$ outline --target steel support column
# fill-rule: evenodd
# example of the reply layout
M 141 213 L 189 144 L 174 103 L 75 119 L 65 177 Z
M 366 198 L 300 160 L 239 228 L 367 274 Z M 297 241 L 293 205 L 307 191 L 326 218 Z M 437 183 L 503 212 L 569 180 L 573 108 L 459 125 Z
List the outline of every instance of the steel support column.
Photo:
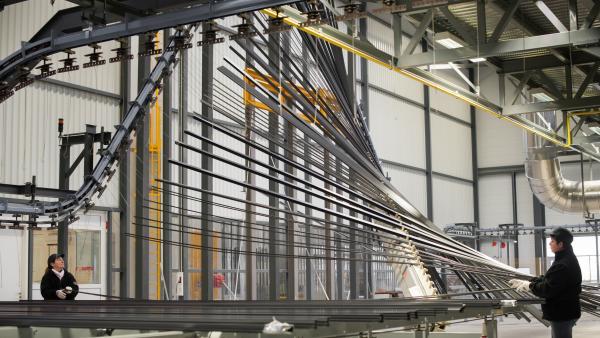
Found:
M 106 228 L 107 230 L 106 237 L 107 241 L 106 258 L 106 272 L 107 270 L 106 277 L 106 295 L 113 295 L 113 282 L 112 284 L 113 278 L 113 243 L 112 239 L 113 235 L 113 218 L 112 211 L 108 211 L 107 214 Z
M 178 130 L 178 140 L 183 143 L 187 143 L 187 135 L 183 132 L 187 129 L 188 109 L 188 67 L 189 65 L 188 54 L 186 50 L 181 50 L 179 54 L 178 73 L 178 87 L 179 91 L 178 104 Z M 190 295 L 189 260 L 189 249 L 184 246 L 189 240 L 189 233 L 185 232 L 180 232 L 179 239 L 181 245 L 179 249 L 179 270 L 183 275 L 183 296 L 179 295 L 179 299 L 188 300 Z M 186 188 L 180 188 L 180 196 L 178 202 L 181 214 L 179 218 L 181 229 L 189 229 L 189 220 L 187 216 L 188 202 L 185 196 L 189 196 Z M 178 175 L 179 182 L 184 186 L 187 186 L 188 178 L 187 171 L 179 166 Z M 179 147 L 178 151 L 179 161 L 186 163 L 188 160 L 188 152 L 184 147 Z
M 350 251 L 349 256 L 349 269 L 350 291 L 350 299 L 358 299 L 360 293 L 359 288 L 358 274 L 359 268 L 359 263 L 357 255 L 357 246 L 356 248 L 357 238 L 356 234 L 358 225 L 359 224 L 350 222 L 351 227 L 349 237 L 349 247 Z M 356 57 L 354 53 L 348 52 L 347 55 L 347 78 L 350 84 L 350 89 L 348 94 L 352 109 L 357 110 L 356 103 Z M 355 25 L 354 21 L 348 21 L 348 35 L 355 36 L 356 25 Z M 350 169 L 350 181 L 353 181 L 354 172 Z M 354 212 L 350 212 L 350 216 L 355 217 L 358 215 Z
M 479 178 L 478 171 L 478 158 L 477 135 L 477 111 L 474 106 L 470 106 L 470 129 L 472 160 L 472 179 L 473 201 L 473 210 L 474 222 L 477 229 L 480 225 L 479 204 L 479 189 L 478 182 Z M 469 68 L 469 80 L 479 86 L 479 83 L 476 78 L 474 69 Z M 475 242 L 475 248 L 480 251 L 480 242 L 476 237 Z M 479 1 L 478 5 L 484 1 Z
M 277 255 L 279 252 L 279 245 L 277 245 L 279 222 L 279 218 L 280 214 L 277 209 L 279 208 L 279 199 L 271 194 L 269 197 L 269 220 L 269 300 L 279 300 L 280 275 L 279 270 L 279 260 Z M 269 152 L 279 153 L 279 148 L 277 144 L 270 140 L 275 140 L 279 134 L 279 112 L 273 112 L 268 115 Z M 276 47 L 268 50 L 271 66 L 280 69 L 280 50 L 281 45 L 280 38 L 280 33 L 269 34 L 269 41 Z M 279 193 L 279 184 L 273 180 L 269 180 L 269 191 Z M 270 157 L 269 162 L 272 167 L 278 168 L 279 162 L 276 158 Z M 269 169 L 269 176 L 277 176 L 277 171 Z
M 545 236 L 543 230 L 540 229 L 540 231 L 535 231 L 534 238 L 534 243 L 536 266 L 536 275 L 544 274 L 546 262 L 545 251 Z M 545 212 L 545 208 L 543 204 L 538 200 L 536 196 L 533 196 L 534 225 L 536 227 L 546 227 Z
M 162 251 L 162 258 L 163 266 L 162 270 L 164 281 L 164 288 L 163 299 L 168 300 L 173 299 L 172 278 L 172 248 L 171 243 L 172 239 L 171 222 L 171 186 L 167 184 L 162 184 L 162 238 L 164 239 Z M 165 76 L 163 79 L 162 104 L 163 110 L 162 140 L 163 144 L 162 151 L 162 179 L 169 181 L 171 180 L 171 165 L 169 162 L 172 152 L 171 145 L 172 147 L 172 85 L 171 76 Z M 169 29 L 163 30 L 163 50 L 168 47 L 171 34 Z
M 285 228 L 287 245 L 286 246 L 286 253 L 288 256 L 286 260 L 287 271 L 286 276 L 286 300 L 296 300 L 296 285 L 297 281 L 296 274 L 296 261 L 294 257 L 296 255 L 295 244 L 295 227 L 294 216 L 290 213 L 286 213 L 285 218 L 286 223 Z M 291 161 L 294 161 L 294 139 L 295 129 L 291 123 L 284 121 L 284 145 L 285 143 L 284 154 L 285 158 Z M 282 48 L 287 51 L 290 50 L 290 34 L 282 34 Z M 295 198 L 295 189 L 289 186 L 285 186 L 285 195 L 290 197 Z M 292 73 L 288 63 L 282 63 L 281 67 L 281 71 L 286 74 Z M 286 163 L 283 170 L 293 176 L 294 170 L 292 166 Z M 286 201 L 289 211 L 294 212 L 295 208 L 294 204 Z M 285 180 L 293 185 L 293 179 L 285 177 Z
M 213 225 L 212 221 L 205 220 L 202 229 L 202 247 L 201 265 L 202 271 L 201 275 L 202 295 L 202 300 L 207 301 L 213 299 L 213 251 L 208 249 L 213 246 L 211 244 Z M 212 120 L 213 116 L 212 100 L 213 95 L 214 50 L 213 45 L 209 44 L 202 47 L 202 96 L 203 100 L 202 107 L 202 116 L 207 119 Z M 204 217 L 210 218 L 213 213 L 212 194 L 206 193 L 202 193 L 202 199 L 206 203 L 202 203 L 201 212 Z M 202 175 L 201 182 L 202 189 L 209 191 L 213 191 L 213 178 L 207 175 Z M 208 171 L 213 171 L 213 162 L 211 157 L 202 155 L 202 168 Z M 213 140 L 213 132 L 210 126 L 202 124 L 202 136 Z M 212 153 L 212 145 L 206 142 L 202 142 L 202 150 Z M 211 25 L 207 23 L 203 23 L 203 31 L 211 30 Z
M 69 176 L 68 172 L 70 167 L 70 146 L 67 142 L 67 139 L 62 139 L 59 152 L 59 180 L 58 184 L 60 190 L 69 190 Z M 68 269 L 69 256 L 68 249 L 68 229 L 69 223 L 67 219 L 59 222 L 58 225 L 57 252 L 64 255 L 65 268 Z
M 433 191 L 432 176 L 433 178 L 432 167 L 431 142 L 431 121 L 430 92 L 429 86 L 423 84 L 424 115 L 425 141 L 426 179 L 427 208 L 427 218 L 433 221 Z M 421 42 L 421 46 L 424 53 L 428 50 L 427 42 L 424 38 Z
M 136 174 L 135 178 L 136 186 L 135 204 L 136 212 L 136 236 L 149 237 L 149 228 L 143 225 L 149 217 L 149 209 L 144 207 L 145 200 L 149 195 L 149 154 L 148 149 L 150 129 L 149 106 L 144 107 L 146 115 L 140 122 L 136 130 Z M 149 293 L 149 242 L 139 237 L 136 238 L 135 255 L 135 299 L 148 299 Z M 150 56 L 140 56 L 138 59 L 138 88 L 142 87 L 150 73 Z M 139 43 L 138 50 L 143 51 L 146 47 L 146 43 L 150 38 L 146 35 L 139 36 Z
M 130 185 L 130 167 L 131 163 L 130 159 L 129 144 L 120 148 L 119 175 L 119 207 L 120 211 L 119 226 L 119 253 L 120 285 L 119 295 L 122 297 L 130 297 L 130 260 L 131 238 L 125 235 L 130 233 L 131 221 L 130 194 L 131 190 Z M 120 94 L 121 98 L 120 115 L 120 121 L 123 120 L 129 108 L 129 103 L 131 76 L 131 66 L 129 60 L 124 60 L 120 62 Z M 130 48 L 131 39 L 127 38 L 122 40 L 120 48 Z
M 260 236 L 257 234 L 253 234 L 252 225 L 256 223 L 256 191 L 252 189 L 246 189 L 245 221 L 246 225 L 245 230 L 245 287 L 247 300 L 257 300 L 257 274 L 256 269 L 257 259 L 254 253 L 256 248 L 253 244 L 253 236 Z M 255 121 L 256 111 L 252 105 L 245 105 L 245 126 L 244 135 L 247 141 L 251 141 L 254 139 L 252 129 L 255 128 Z M 246 160 L 246 167 L 250 169 L 246 173 L 246 179 L 247 183 L 253 186 L 256 184 L 256 175 L 252 172 L 256 170 L 256 166 L 253 162 Z M 255 158 L 256 150 L 246 142 L 245 147 L 245 155 L 253 159 Z M 249 40 L 245 40 L 247 49 L 253 50 L 253 45 Z M 247 68 L 253 65 L 251 58 L 247 58 L 246 64 Z
M 518 220 L 518 212 L 517 187 L 516 172 L 513 172 L 511 176 L 512 198 L 512 221 L 515 229 L 517 228 Z M 515 231 L 514 236 L 515 236 L 514 241 L 514 267 L 517 268 L 519 267 L 519 260 L 518 237 L 518 231 Z M 511 232 L 510 236 L 509 241 L 513 240 Z M 510 241 L 507 247 L 508 249 L 510 246 Z

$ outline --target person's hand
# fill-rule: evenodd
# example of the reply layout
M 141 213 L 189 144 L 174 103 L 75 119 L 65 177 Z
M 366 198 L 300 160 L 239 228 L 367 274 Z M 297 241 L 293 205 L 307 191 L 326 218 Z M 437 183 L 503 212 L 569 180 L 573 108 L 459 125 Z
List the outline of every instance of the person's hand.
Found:
M 529 291 L 529 288 L 530 282 L 528 281 L 516 279 L 511 279 L 509 282 L 510 286 L 520 292 L 524 292 Z
M 61 290 L 57 290 L 56 293 L 56 294 L 58 298 L 63 300 L 66 299 L 66 293 Z

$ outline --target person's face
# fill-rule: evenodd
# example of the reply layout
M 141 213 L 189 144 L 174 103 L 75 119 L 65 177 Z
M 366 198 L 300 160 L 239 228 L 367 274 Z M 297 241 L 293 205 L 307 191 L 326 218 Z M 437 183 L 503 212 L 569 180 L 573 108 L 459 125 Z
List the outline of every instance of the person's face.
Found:
M 54 262 L 55 263 L 51 263 L 51 265 L 53 268 L 55 270 L 60 272 L 64 267 L 64 261 L 62 257 L 57 257 Z
M 551 241 L 549 243 L 550 248 L 553 253 L 556 253 L 564 249 L 564 244 L 563 242 L 557 243 L 555 239 L 551 237 Z

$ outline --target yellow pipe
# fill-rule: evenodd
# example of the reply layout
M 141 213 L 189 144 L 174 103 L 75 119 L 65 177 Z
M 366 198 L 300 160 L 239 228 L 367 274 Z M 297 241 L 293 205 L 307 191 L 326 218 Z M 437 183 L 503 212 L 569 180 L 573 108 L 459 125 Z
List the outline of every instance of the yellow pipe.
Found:
M 557 145 L 564 146 L 568 146 L 564 142 L 539 132 L 533 128 L 527 125 L 503 115 L 483 105 L 476 101 L 458 94 L 433 82 L 409 72 L 401 68 L 396 67 L 391 64 L 378 59 L 336 38 L 321 33 L 318 27 L 312 26 L 301 26 L 300 22 L 289 17 L 283 19 L 285 23 L 289 25 L 321 39 L 372 62 L 376 63 L 389 69 L 413 79 L 426 85 L 441 91 L 449 95 L 460 99 L 481 110 L 489 113 L 500 119 L 510 122 Z M 271 17 L 278 17 L 280 13 L 270 8 L 261 10 L 263 13 Z

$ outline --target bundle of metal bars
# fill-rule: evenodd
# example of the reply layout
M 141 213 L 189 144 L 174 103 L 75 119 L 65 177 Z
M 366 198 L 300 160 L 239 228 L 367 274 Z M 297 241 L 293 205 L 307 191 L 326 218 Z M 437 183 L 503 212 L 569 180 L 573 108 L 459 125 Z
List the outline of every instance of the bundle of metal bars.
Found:
M 202 133 L 186 129 L 186 141 L 175 144 L 187 153 L 187 160 L 171 159 L 171 163 L 191 174 L 199 174 L 204 178 L 202 184 L 192 185 L 162 179 L 155 189 L 186 201 L 201 203 L 201 210 L 169 204 L 169 213 L 180 217 L 178 222 L 163 223 L 158 219 L 137 219 L 136 224 L 141 227 L 162 228 L 180 234 L 180 241 L 169 241 L 140 234 L 128 234 L 132 237 L 202 251 L 202 256 L 217 252 L 240 255 L 246 258 L 246 279 L 252 279 L 251 256 L 268 257 L 269 274 L 279 274 L 282 259 L 287 273 L 285 298 L 294 299 L 294 260 L 304 260 L 308 267 L 316 261 L 327 262 L 324 276 L 316 276 L 326 298 L 345 299 L 340 290 L 331 286 L 331 278 L 342 278 L 344 264 L 349 264 L 350 278 L 354 278 L 364 262 L 386 263 L 392 266 L 405 295 L 430 296 L 448 293 L 446 278 L 449 272 L 462 284 L 466 296 L 478 299 L 521 299 L 531 294 L 517 292 L 508 286 L 508 279 L 529 277 L 446 236 L 404 198 L 382 173 L 362 112 L 354 94 L 354 84 L 347 76 L 341 50 L 327 43 L 295 30 L 272 33 L 267 38 L 260 33 L 268 28 L 265 19 L 254 14 L 253 38 L 238 40 L 238 46 L 231 46 L 234 57 L 225 59 L 227 65 L 217 68 L 223 77 L 213 79 L 212 94 L 203 93 L 202 104 L 211 113 L 191 114 L 191 118 L 201 125 Z M 594 290 L 586 289 L 581 296 L 584 310 L 597 315 L 598 297 Z M 235 250 L 217 245 L 215 239 L 229 239 L 242 243 Z M 222 182 L 231 190 L 220 192 L 212 189 L 213 182 Z M 358 291 L 350 286 L 348 298 L 359 298 Z M 148 208 L 164 212 L 161 205 L 149 202 Z M 301 11 L 316 10 L 308 4 L 298 4 Z M 193 157 L 204 159 L 201 166 L 194 164 Z M 319 7 L 325 21 L 331 14 Z M 201 235 L 202 242 L 189 239 Z M 189 219 L 200 223 L 191 226 Z M 278 299 L 280 295 L 271 295 L 271 299 Z
M 55 327 L 62 327 L 66 321 L 71 328 L 99 328 L 122 329 L 168 330 L 237 332 L 262 333 L 265 323 L 271 322 L 274 312 L 280 321 L 292 324 L 294 336 L 314 337 L 338 334 L 343 331 L 356 332 L 368 329 L 373 330 L 394 327 L 406 327 L 415 326 L 427 319 L 429 323 L 467 318 L 478 314 L 496 310 L 504 309 L 505 313 L 516 311 L 516 307 L 505 308 L 499 300 L 472 300 L 466 301 L 444 300 L 396 300 L 342 301 L 218 301 L 212 302 L 190 301 L 84 301 L 70 302 L 66 305 L 62 302 L 43 302 L 37 301 L 4 303 L 0 310 L 0 322 L 4 325 Z M 535 300 L 524 300 L 522 304 L 535 303 Z

